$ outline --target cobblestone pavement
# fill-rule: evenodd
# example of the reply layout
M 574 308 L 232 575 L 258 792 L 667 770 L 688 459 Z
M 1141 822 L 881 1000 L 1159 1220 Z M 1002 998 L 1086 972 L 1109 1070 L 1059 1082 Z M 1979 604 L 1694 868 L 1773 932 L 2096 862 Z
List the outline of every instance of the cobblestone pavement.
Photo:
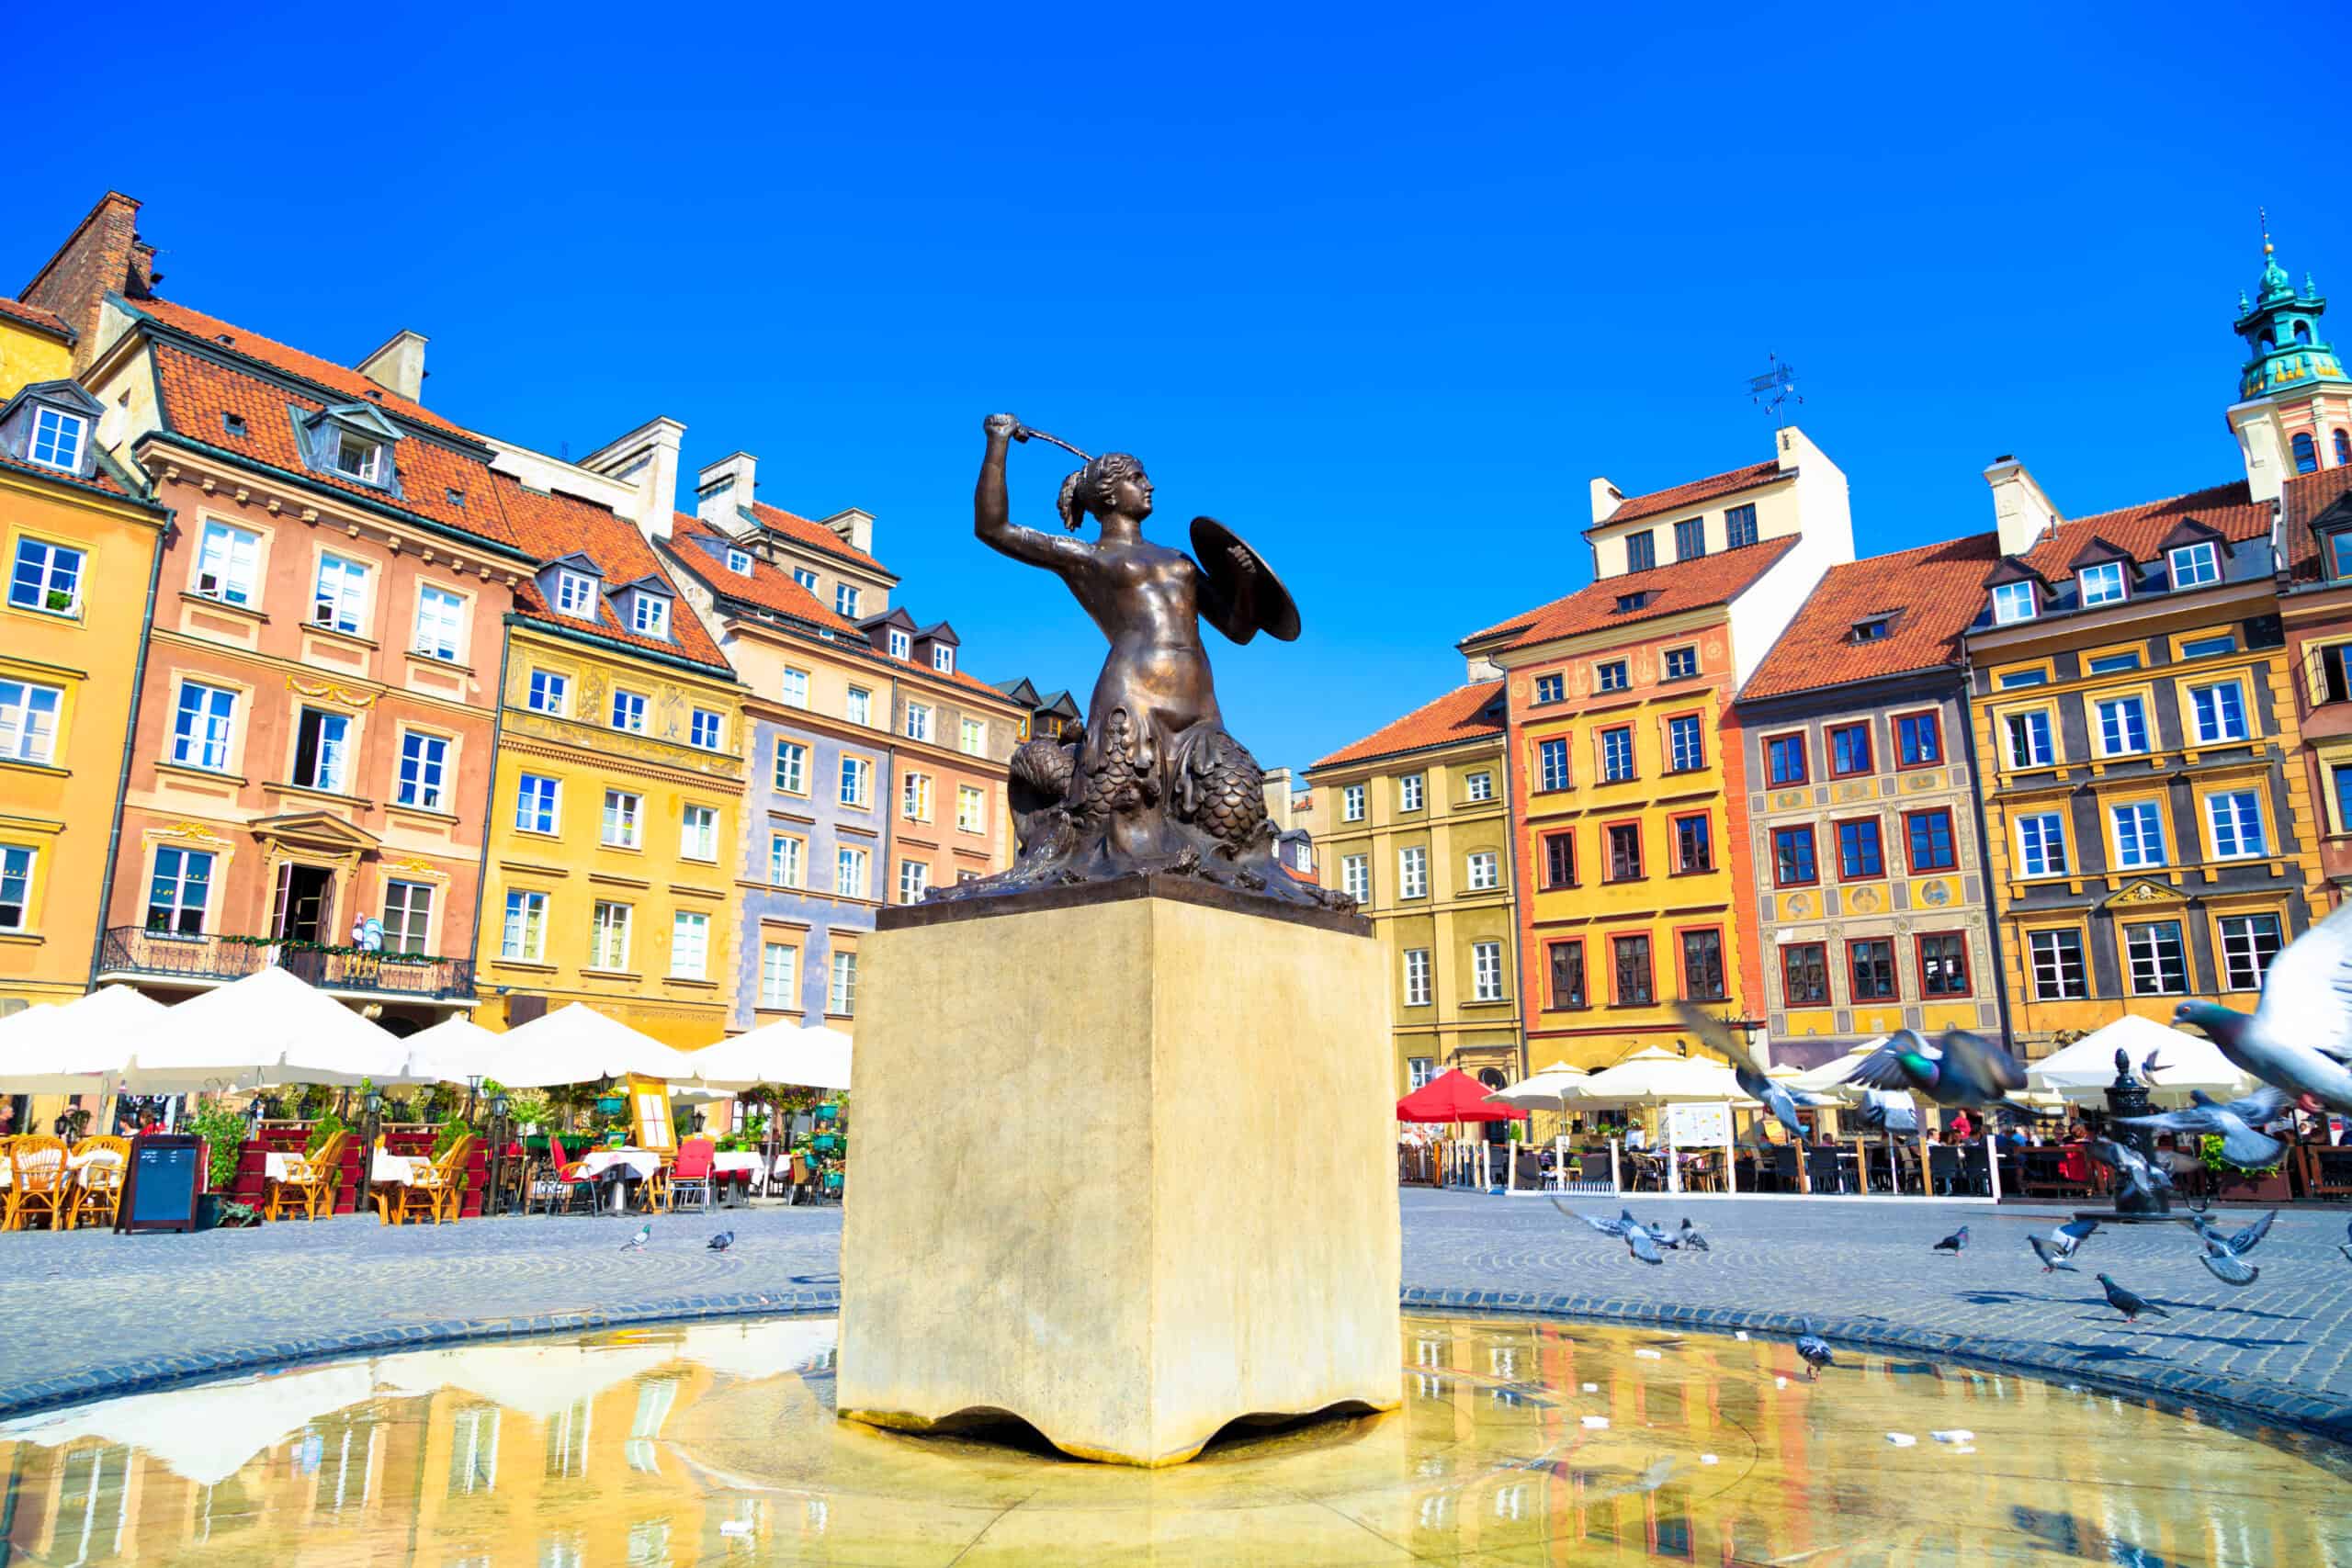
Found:
M 1708 1254 L 1672 1254 L 1657 1269 L 1632 1261 L 1623 1246 L 1562 1218 L 1546 1201 L 1412 1190 L 1402 1193 L 1408 1298 L 1431 1303 L 1578 1311 L 1771 1327 L 1774 1314 L 1811 1314 L 1825 1329 L 1951 1352 L 1963 1339 L 2107 1379 L 2150 1382 L 2183 1395 L 2253 1392 L 2319 1401 L 2352 1424 L 2352 1265 L 2337 1254 L 2345 1214 L 2290 1211 L 2252 1259 L 2264 1269 L 2257 1285 L 2233 1292 L 2205 1273 L 2184 1225 L 2108 1227 L 2085 1247 L 2080 1275 L 2042 1275 L 2025 1242 L 2064 1213 L 1914 1202 L 1630 1201 L 1642 1219 L 1670 1224 L 1688 1213 L 1713 1245 Z M 0 1234 L 0 1409 L 219 1370 L 475 1332 L 512 1332 L 673 1314 L 835 1305 L 840 1210 L 766 1207 L 716 1215 L 660 1216 L 644 1254 L 624 1250 L 633 1222 L 542 1217 L 392 1228 L 354 1218 L 188 1235 Z M 2094 1274 L 2102 1269 L 2174 1313 L 2128 1326 L 2104 1303 Z M 1959 1259 L 1932 1253 L 1931 1243 L 1966 1223 L 1972 1246 Z M 703 1243 L 722 1227 L 737 1232 L 733 1250 L 715 1255 Z M 2230 1229 L 2252 1220 L 2251 1212 L 2216 1215 Z

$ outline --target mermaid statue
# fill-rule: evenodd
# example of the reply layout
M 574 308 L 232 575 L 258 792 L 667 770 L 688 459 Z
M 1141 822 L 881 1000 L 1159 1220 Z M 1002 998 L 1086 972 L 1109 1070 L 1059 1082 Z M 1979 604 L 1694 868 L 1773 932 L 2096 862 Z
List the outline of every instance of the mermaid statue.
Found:
M 1008 871 L 932 889 L 930 899 L 962 899 L 1155 873 L 1180 874 L 1283 902 L 1349 909 L 1352 899 L 1295 878 L 1276 852 L 1277 830 L 1264 806 L 1261 768 L 1224 726 L 1199 626 L 1204 620 L 1238 645 L 1262 631 L 1283 641 L 1297 637 L 1301 626 L 1288 592 L 1253 551 L 1212 518 L 1195 518 L 1191 536 L 1201 560 L 1143 537 L 1141 525 L 1152 512 L 1153 487 L 1137 459 L 1121 452 L 1091 457 L 1063 482 L 1057 507 L 1066 534 L 1060 536 L 1011 523 L 1005 468 L 1010 444 L 1036 437 L 1079 451 L 1002 413 L 985 420 L 986 446 L 975 494 L 976 535 L 996 551 L 1057 574 L 1111 643 L 1080 732 L 1029 739 L 1011 759 L 1009 794 L 1016 828 L 1017 859 Z M 1100 524 L 1092 543 L 1078 536 L 1089 513 Z

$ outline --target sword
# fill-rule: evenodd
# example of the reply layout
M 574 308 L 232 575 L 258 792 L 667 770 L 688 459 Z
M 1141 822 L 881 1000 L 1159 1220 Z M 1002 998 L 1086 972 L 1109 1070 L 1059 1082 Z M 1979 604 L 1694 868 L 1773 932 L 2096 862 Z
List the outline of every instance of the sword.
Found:
M 1016 423 L 1012 436 L 1014 441 L 1025 444 L 1033 438 L 1045 440 L 1071 453 L 1084 461 L 1092 462 L 1092 456 L 1071 444 L 1049 434 Z

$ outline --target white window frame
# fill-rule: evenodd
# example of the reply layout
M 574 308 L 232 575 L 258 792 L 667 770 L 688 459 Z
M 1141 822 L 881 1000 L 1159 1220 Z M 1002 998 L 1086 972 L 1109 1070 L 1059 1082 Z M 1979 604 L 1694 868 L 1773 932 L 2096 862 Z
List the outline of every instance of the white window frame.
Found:
M 1429 895 L 1428 851 L 1425 846 L 1409 845 L 1401 847 L 1398 852 L 1399 883 L 1397 897 L 1401 900 L 1425 897 Z
M 967 755 L 985 756 L 987 751 L 987 723 L 983 720 L 964 716 L 959 721 L 959 750 Z
M 1494 799 L 1494 784 L 1493 774 L 1489 772 L 1481 771 L 1469 773 L 1465 778 L 1465 798 L 1471 802 L 1487 802 Z
M 836 863 L 836 893 L 865 899 L 871 897 L 871 854 L 864 846 L 837 846 Z
M 1370 905 L 1371 891 L 1369 855 L 1353 854 L 1341 857 L 1341 890 L 1362 905 Z
M 723 714 L 717 710 L 692 706 L 690 710 L 689 744 L 698 749 L 716 751 L 723 748 L 725 725 Z M 708 739 L 703 739 L 707 719 Z
M 466 597 L 447 589 L 428 583 L 419 586 L 412 648 L 416 653 L 448 662 L 461 662 L 465 650 Z M 436 629 L 444 635 L 427 641 L 432 632 Z
M 434 884 L 412 879 L 390 878 L 385 882 L 381 917 L 385 953 L 428 953 L 432 949 L 432 923 L 436 888 Z M 418 913 L 423 913 L 425 928 L 421 938 L 413 941 L 404 934 L 396 938 L 394 932 L 405 933 Z M 424 905 L 421 912 L 415 906 L 420 895 Z M 395 893 L 403 893 L 396 907 Z
M 932 738 L 933 708 L 928 705 L 910 702 L 906 705 L 905 719 L 905 734 L 908 739 L 928 743 Z
M 231 772 L 238 702 L 243 694 L 232 688 L 212 686 L 194 681 L 184 681 L 179 687 L 175 701 L 171 761 L 176 765 L 221 773 Z M 193 710 L 190 704 L 190 694 L 202 694 Z M 226 711 L 221 711 L 218 699 L 226 698 Z M 190 726 L 192 713 L 198 724 Z
M 1628 782 L 1637 776 L 1633 730 L 1629 726 L 1616 726 L 1600 731 L 1602 782 Z
M 920 822 L 931 822 L 933 802 L 933 780 L 929 774 L 910 771 L 902 776 L 901 804 L 902 815 L 908 819 Z
M 1416 1056 L 1407 1058 L 1408 1088 L 1415 1090 L 1424 1087 L 1437 1076 L 1437 1066 L 1434 1057 Z
M 316 564 L 311 625 L 351 635 L 362 635 L 366 625 L 369 583 L 372 570 L 368 563 L 330 551 L 322 551 Z
M 445 736 L 413 728 L 401 730 L 396 764 L 395 804 L 433 812 L 446 810 L 452 741 Z
M 827 1007 L 830 1013 L 841 1016 L 854 1016 L 856 977 L 856 953 L 853 950 L 836 950 L 831 954 Z
M 2258 789 L 2216 791 L 2204 796 L 2202 802 L 2213 859 L 2224 861 L 2266 859 L 2269 854 L 2267 827 Z
M 2183 923 L 2175 918 L 2124 925 L 2122 936 L 2124 979 L 2128 994 L 2134 996 L 2183 995 L 2188 991 L 2188 937 Z M 2172 957 L 2178 963 L 2177 983 L 2167 984 L 2163 971 L 2165 954 L 2158 942 L 2158 934 L 2168 926 L 2174 936 Z M 2145 972 L 2158 983 L 2145 986 L 2142 985 L 2143 960 L 2137 949 L 2146 947 Z
M 1567 736 L 1555 736 L 1540 739 L 1536 746 L 1538 789 L 1542 791 L 1564 790 L 1572 786 L 1573 776 Z
M 191 590 L 195 595 L 234 605 L 251 605 L 258 588 L 261 535 L 216 518 L 206 518 L 200 531 Z
M 85 548 L 28 535 L 20 536 L 11 563 L 7 602 L 12 607 L 63 617 L 79 617 L 82 607 L 82 589 L 89 554 Z M 19 597 L 19 591 L 26 586 L 26 567 L 35 551 L 40 552 L 37 568 L 29 586 L 34 599 L 29 603 Z M 71 583 L 64 591 L 69 602 L 61 608 L 46 603 L 51 593 L 62 591 L 56 585 L 62 576 Z M 62 558 L 71 558 L 71 571 L 60 571 Z
M 2004 750 L 2010 770 L 2019 770 L 2050 766 L 2055 761 L 2054 728 L 2049 709 L 2034 708 L 2002 715 Z M 2012 720 L 2026 720 L 2029 755 L 2020 759 L 2014 744 L 2018 734 L 2010 728 Z
M 1431 1000 L 1431 952 L 1426 948 L 1407 949 L 1403 954 L 1404 1006 L 1429 1006 Z
M 795 667 L 787 666 L 783 670 L 780 682 L 781 699 L 785 705 L 805 710 L 809 706 L 809 671 Z
M 534 668 L 529 673 L 526 685 L 526 706 L 532 710 L 558 716 L 567 716 L 569 710 L 569 677 L 563 673 Z
M 616 685 L 612 691 L 612 700 L 608 713 L 608 727 L 617 731 L 640 734 L 645 733 L 650 705 L 648 698 L 643 694 Z
M 641 793 L 608 788 L 605 791 L 600 822 L 600 844 L 604 847 L 634 850 L 642 849 L 644 829 L 644 796 Z
M 1345 785 L 1341 791 L 1342 820 L 1349 822 L 1359 822 L 1365 819 L 1367 805 L 1367 790 L 1363 784 Z
M 64 694 L 62 688 L 10 678 L 0 680 L 0 760 L 48 765 L 53 763 L 57 749 Z
M 2201 540 L 2191 544 L 2175 547 L 2167 552 L 2167 571 L 2172 589 L 2176 592 L 2220 581 L 2219 547 L 2212 540 Z
M 2067 848 L 2065 817 L 2061 811 L 2025 813 L 2017 818 L 2018 867 L 2020 879 L 2057 877 L 2068 874 L 2071 863 Z
M 2170 863 L 2162 808 L 2155 801 L 2133 800 L 2111 804 L 2109 808 L 2111 837 L 2115 844 L 2117 869 L 2136 871 L 2161 868 Z
M 514 821 L 514 830 L 549 836 L 557 835 L 560 832 L 562 784 L 560 777 L 524 773 L 518 778 Z M 549 786 L 546 790 L 534 789 L 534 784 Z M 526 819 L 526 807 L 530 812 L 529 820 Z M 543 816 L 546 826 L 539 825 Z
M 575 618 L 593 620 L 597 618 L 597 592 L 594 579 L 587 574 L 566 568 L 559 568 L 556 574 L 556 610 L 560 614 Z
M 871 809 L 873 765 L 869 759 L 845 754 L 842 759 L 839 781 L 840 784 L 839 802 L 842 806 Z
M 836 584 L 834 609 L 836 614 L 844 619 L 854 621 L 858 619 L 862 602 L 862 592 L 857 586 L 845 582 Z
M 2139 693 L 2127 693 L 2094 699 L 2093 711 L 2100 756 L 2106 757 L 2139 755 L 2149 751 L 2151 736 L 2147 702 Z M 2127 712 L 2136 713 L 2138 734 L 2136 743 L 2132 743 L 2131 735 L 2121 733 L 2125 727 L 2121 723 L 2110 724 L 2110 713 L 2120 721 Z
M 1672 772 L 1698 771 L 1705 766 L 1705 750 L 1702 723 L 1697 716 L 1683 715 L 1671 717 L 1667 721 Z
M 2038 608 L 2034 586 L 2030 581 L 2021 581 L 1998 584 L 1993 589 L 1992 599 L 1995 625 L 2017 624 L 2035 618 Z
M 1490 890 L 1499 886 L 1499 857 L 1496 851 L 1473 852 L 1466 858 L 1465 888 L 1471 891 Z
M 386 443 L 340 425 L 332 426 L 334 446 L 328 455 L 330 469 L 338 475 L 374 486 L 381 486 Z M 359 454 L 356 462 L 349 460 L 354 453 Z
M 1399 776 L 1399 812 L 1418 811 L 1424 807 L 1426 797 L 1426 775 L 1419 773 L 1411 773 Z
M 23 931 L 33 929 L 30 905 L 39 861 L 38 846 L 17 843 L 0 843 L 0 931 Z M 14 919 L 6 918 L 4 910 L 13 906 L 16 911 Z
M 503 901 L 501 949 L 501 958 L 523 962 L 544 962 L 548 897 L 545 892 L 523 889 L 508 889 Z
M 2256 912 L 2222 916 L 2217 922 L 2224 990 L 2257 991 L 2285 942 L 2285 921 L 2274 911 Z M 2267 958 L 2260 953 L 2255 929 L 2259 920 L 2270 922 L 2269 953 Z
M 2123 602 L 2128 598 L 2129 589 L 2128 577 L 2121 561 L 2110 560 L 2091 565 L 2077 574 L 2077 582 L 2080 604 L 2086 608 Z
M 633 905 L 609 900 L 596 900 L 592 909 L 590 969 L 606 972 L 628 972 L 633 938 Z
M 809 749 L 805 743 L 778 737 L 772 773 L 775 787 L 782 793 L 804 796 L 808 793 L 807 782 Z
M 929 886 L 930 865 L 921 860 L 900 860 L 897 890 L 899 902 L 903 905 L 920 903 Z
M 666 598 L 639 590 L 633 594 L 631 629 L 639 636 L 667 640 L 670 635 L 671 604 Z
M 715 863 L 718 856 L 718 810 L 715 807 L 687 802 L 681 807 L 680 829 L 680 854 L 682 858 Z
M 955 649 L 950 645 L 935 643 L 933 651 L 933 668 L 937 673 L 953 674 L 955 668 Z
M 2028 954 L 2033 998 L 2040 1001 L 2086 999 L 2090 996 L 2088 961 L 2080 931 L 2070 929 L 2045 929 L 2028 932 Z M 2070 954 L 2064 946 L 2070 938 L 2073 944 Z M 2067 964 L 2071 956 L 2073 974 L 2068 974 Z M 2045 959 L 2043 942 L 2048 939 Z
M 2190 710 L 2198 746 L 2243 744 L 2251 739 L 2251 725 L 2244 685 L 2234 679 L 2189 687 Z M 2220 693 L 2229 693 L 2228 704 L 2222 702 Z M 2210 716 L 2205 699 L 2212 698 Z M 2225 708 L 2233 708 L 2233 713 L 2225 712 Z
M 1498 1001 L 1504 999 L 1501 952 L 1501 944 L 1496 941 L 1473 942 L 1473 1001 Z
M 759 1007 L 771 1010 L 786 1010 L 795 1007 L 798 982 L 798 948 L 786 942 L 763 942 L 762 945 Z
M 209 896 L 218 878 L 219 859 L 212 852 L 185 850 L 175 846 L 158 847 L 149 876 L 146 898 L 143 907 L 145 929 L 152 933 L 176 936 L 204 935 L 209 921 Z M 166 874 L 164 869 L 166 856 L 174 857 L 168 903 L 159 904 L 155 895 Z M 166 908 L 170 919 L 159 927 L 153 917 L 158 908 Z M 201 898 L 192 904 L 188 899 L 192 884 L 200 884 Z M 196 917 L 193 930 L 184 929 L 186 917 L 192 911 Z M 200 878 L 191 877 L 190 872 L 199 862 L 204 872 Z
M 317 714 L 319 721 L 319 738 L 311 776 L 291 781 L 300 786 L 334 794 L 348 794 L 353 746 L 353 716 L 327 708 L 298 704 L 294 731 L 298 761 L 301 721 L 305 715 Z
M 806 886 L 805 840 L 798 836 L 778 832 L 772 833 L 769 852 L 769 886 L 801 888 Z
M 846 689 L 844 703 L 844 716 L 848 722 L 871 727 L 872 702 L 870 690 L 852 685 Z
M 791 574 L 794 581 L 813 595 L 820 586 L 820 579 L 818 573 L 809 568 L 797 566 L 792 569 Z
M 726 553 L 726 565 L 731 573 L 741 576 L 751 576 L 752 571 L 752 558 L 749 552 L 735 547 L 729 547 Z
M 43 404 L 37 404 L 26 450 L 27 458 L 37 465 L 69 473 L 78 472 L 87 442 L 88 423 L 86 417 Z
M 706 913 L 682 910 L 673 912 L 669 973 L 671 977 L 690 980 L 707 979 L 710 917 Z
M 976 785 L 958 784 L 957 824 L 958 830 L 983 834 L 987 829 L 987 795 L 985 790 Z
M 888 651 L 890 657 L 900 660 L 909 660 L 910 656 L 911 639 L 906 631 L 895 627 L 888 630 L 887 636 Z

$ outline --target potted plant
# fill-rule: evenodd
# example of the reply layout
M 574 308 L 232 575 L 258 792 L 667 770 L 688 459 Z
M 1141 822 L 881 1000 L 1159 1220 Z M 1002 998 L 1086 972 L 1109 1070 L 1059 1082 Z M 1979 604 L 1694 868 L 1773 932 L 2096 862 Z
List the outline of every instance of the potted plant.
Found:
M 2263 1202 L 2285 1202 L 2290 1196 L 2289 1182 L 2279 1163 L 2259 1168 L 2243 1168 L 2232 1163 L 2222 1156 L 2223 1139 L 2218 1134 L 2205 1134 L 2200 1140 L 2200 1161 L 2212 1179 L 2216 1197 Z
M 205 1139 L 208 1156 L 208 1190 L 198 1198 L 197 1228 L 209 1229 L 219 1224 L 223 1202 L 236 1202 L 230 1195 L 237 1176 L 247 1126 L 245 1119 L 215 1100 L 197 1110 L 184 1123 L 185 1130 Z

